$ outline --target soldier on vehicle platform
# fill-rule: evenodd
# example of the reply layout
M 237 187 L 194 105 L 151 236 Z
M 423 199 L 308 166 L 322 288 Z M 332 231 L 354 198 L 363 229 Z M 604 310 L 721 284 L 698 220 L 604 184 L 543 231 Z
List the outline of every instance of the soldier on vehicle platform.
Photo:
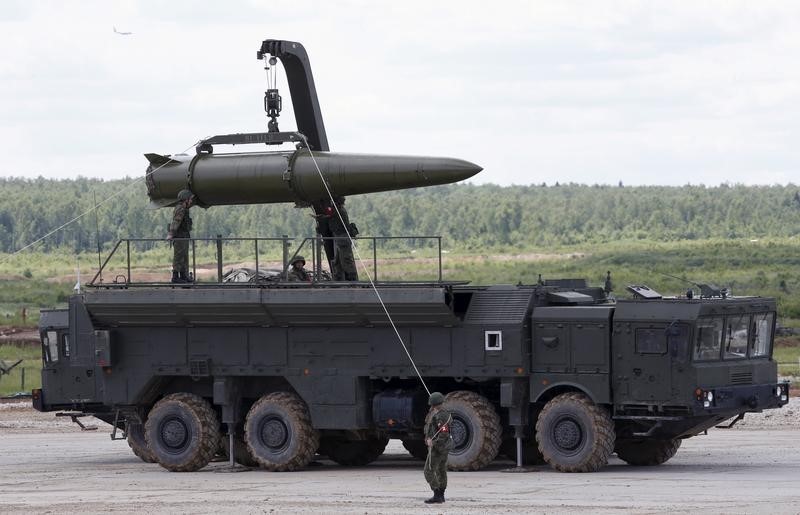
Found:
M 189 244 L 190 232 L 192 228 L 192 220 L 189 212 L 195 201 L 195 196 L 189 189 L 184 189 L 179 192 L 177 198 L 179 201 L 174 210 L 172 220 L 169 225 L 168 232 L 166 239 L 172 241 L 173 249 L 173 266 L 171 283 L 186 283 L 193 282 L 188 273 L 189 263 Z
M 334 257 L 334 280 L 341 281 L 358 281 L 358 275 L 353 253 L 351 238 L 355 238 L 358 234 L 358 230 L 354 223 L 350 223 L 348 214 L 344 205 L 345 201 L 344 197 L 339 196 L 334 198 L 336 209 L 333 213 L 329 225 L 332 236 L 336 238 L 335 242 Z M 338 215 L 335 213 L 338 209 Z
M 447 486 L 447 461 L 449 453 L 453 446 L 450 428 L 452 421 L 452 416 L 448 410 L 443 407 L 445 396 L 439 392 L 433 392 L 429 398 L 430 409 L 424 429 L 426 446 L 428 447 L 428 454 L 424 469 L 424 476 L 434 493 L 433 497 L 427 499 L 424 503 L 445 503 L 444 493 Z
M 288 280 L 292 282 L 300 281 L 305 282 L 311 282 L 311 275 L 306 271 L 304 267 L 306 263 L 304 257 L 301 255 L 297 255 L 290 263 L 290 268 L 288 272 Z

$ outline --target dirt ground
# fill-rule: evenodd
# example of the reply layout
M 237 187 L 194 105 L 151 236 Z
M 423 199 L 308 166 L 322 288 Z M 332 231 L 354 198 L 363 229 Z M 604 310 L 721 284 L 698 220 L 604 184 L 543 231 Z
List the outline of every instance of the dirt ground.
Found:
M 214 463 L 195 473 L 169 473 L 156 464 L 145 464 L 133 455 L 125 442 L 110 440 L 108 426 L 96 420 L 98 431 L 81 431 L 68 420 L 34 412 L 27 403 L 0 404 L 0 513 L 220 513 L 342 513 L 365 514 L 451 513 L 466 514 L 503 513 L 800 513 L 800 399 L 793 399 L 789 406 L 759 415 L 748 415 L 744 424 L 731 430 L 716 430 L 686 441 L 673 459 L 659 467 L 631 467 L 613 457 L 607 468 L 593 474 L 561 474 L 543 466 L 526 473 L 507 473 L 502 471 L 513 464 L 499 461 L 481 472 L 449 473 L 448 503 L 432 507 L 421 502 L 430 494 L 422 476 L 422 463 L 410 457 L 397 440 L 391 441 L 386 453 L 377 461 L 366 467 L 342 467 L 322 458 L 301 472 L 276 473 L 238 468 L 239 473 L 230 472 L 226 463 Z

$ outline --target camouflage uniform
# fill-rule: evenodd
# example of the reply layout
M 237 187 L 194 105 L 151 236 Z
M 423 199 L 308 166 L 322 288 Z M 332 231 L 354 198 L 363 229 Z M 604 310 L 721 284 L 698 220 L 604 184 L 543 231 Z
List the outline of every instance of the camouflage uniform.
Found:
M 190 232 L 192 228 L 192 220 L 189 213 L 189 208 L 182 201 L 174 209 L 172 221 L 169 227 L 169 233 L 175 240 L 173 243 L 173 274 L 177 273 L 181 280 L 189 280 L 188 272 L 189 266 L 189 241 L 181 238 L 190 238 Z
M 426 503 L 439 503 L 444 502 L 444 492 L 447 486 L 447 459 L 453 444 L 450 432 L 450 425 L 452 421 L 452 416 L 445 408 L 433 405 L 424 429 L 426 439 L 431 441 L 424 469 L 424 476 L 434 493 L 434 497 L 426 501 Z
M 333 279 L 337 281 L 358 281 L 358 276 L 351 243 L 348 233 L 351 238 L 357 236 L 357 230 L 354 224 L 350 223 L 349 218 L 343 200 L 339 200 L 336 205 L 341 216 L 341 220 L 334 209 L 328 224 L 331 235 L 338 239 L 334 240 Z
M 294 282 L 310 282 L 311 278 L 307 271 L 302 267 L 305 265 L 305 261 L 301 256 L 297 256 L 292 262 L 289 270 L 287 275 L 289 281 Z M 298 268 L 293 265 L 298 262 L 304 263 Z

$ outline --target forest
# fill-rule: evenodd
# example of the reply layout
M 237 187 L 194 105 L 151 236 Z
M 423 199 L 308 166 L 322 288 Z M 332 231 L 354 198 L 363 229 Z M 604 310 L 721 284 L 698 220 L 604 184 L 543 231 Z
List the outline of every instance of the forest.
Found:
M 529 186 L 507 186 L 458 184 L 349 197 L 347 209 L 363 235 L 440 235 L 452 247 L 477 251 L 506 251 L 624 241 L 671 241 L 721 239 L 796 238 L 800 233 L 800 195 L 796 186 L 688 185 L 680 187 L 648 186 L 632 187 L 570 184 Z M 68 180 L 0 178 L 0 252 L 11 253 L 86 212 L 84 216 L 41 242 L 40 251 L 64 248 L 77 252 L 96 251 L 98 240 L 102 249 L 124 237 L 162 238 L 171 213 L 169 209 L 150 209 L 143 180 L 134 178 L 110 181 L 82 178 Z M 311 236 L 315 226 L 310 210 L 279 204 L 198 208 L 193 209 L 194 237 L 246 237 Z M 90 212 L 95 203 L 100 204 L 96 212 Z
M 346 204 L 351 218 L 360 228 L 360 236 L 441 235 L 444 279 L 470 281 L 478 284 L 536 282 L 538 278 L 583 277 L 600 286 L 610 270 L 618 295 L 625 296 L 625 285 L 646 284 L 666 294 L 681 294 L 701 281 L 729 287 L 733 293 L 777 297 L 782 324 L 800 325 L 800 197 L 797 186 L 687 185 L 683 187 L 561 184 L 557 185 L 506 186 L 461 184 L 349 197 Z M 119 238 L 164 238 L 171 209 L 150 209 L 143 181 L 137 178 L 109 181 L 82 178 L 67 180 L 0 178 L 0 313 L 8 323 L 17 322 L 23 306 L 35 317 L 36 308 L 63 304 L 76 282 L 77 269 L 82 270 L 84 284 L 98 267 L 98 244 L 104 258 Z M 313 236 L 314 222 L 310 210 L 282 204 L 200 208 L 193 208 L 194 238 L 243 237 Z M 403 252 L 398 241 L 392 259 L 381 265 L 384 274 L 407 278 L 435 269 L 430 263 L 431 247 Z M 137 271 L 166 277 L 169 272 L 170 251 L 164 241 L 133 257 Z M 228 264 L 253 262 L 245 244 L 225 252 Z M 199 259 L 211 267 L 210 243 Z M 16 252 L 53 231 L 38 244 Z

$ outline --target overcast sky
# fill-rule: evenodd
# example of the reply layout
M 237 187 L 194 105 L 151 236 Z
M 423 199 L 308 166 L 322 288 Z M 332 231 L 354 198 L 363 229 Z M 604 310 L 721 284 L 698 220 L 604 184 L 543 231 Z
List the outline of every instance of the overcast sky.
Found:
M 207 135 L 265 130 L 263 63 L 254 57 L 264 38 L 301 41 L 309 53 L 331 148 L 335 151 L 451 156 L 469 160 L 484 166 L 475 183 L 519 184 L 567 182 L 683 185 L 731 183 L 760 184 L 799 182 L 800 159 L 800 2 L 592 2 L 380 1 L 318 2 L 235 1 L 217 2 L 165 1 L 3 1 L 0 16 L 0 135 L 3 146 L 0 176 L 91 177 L 114 178 L 143 175 L 146 164 L 143 153 L 178 153 Z M 293 115 L 285 105 L 280 129 L 294 130 Z M 280 81 L 285 99 L 289 96 L 284 79 Z M 134 35 L 115 35 L 113 27 Z

